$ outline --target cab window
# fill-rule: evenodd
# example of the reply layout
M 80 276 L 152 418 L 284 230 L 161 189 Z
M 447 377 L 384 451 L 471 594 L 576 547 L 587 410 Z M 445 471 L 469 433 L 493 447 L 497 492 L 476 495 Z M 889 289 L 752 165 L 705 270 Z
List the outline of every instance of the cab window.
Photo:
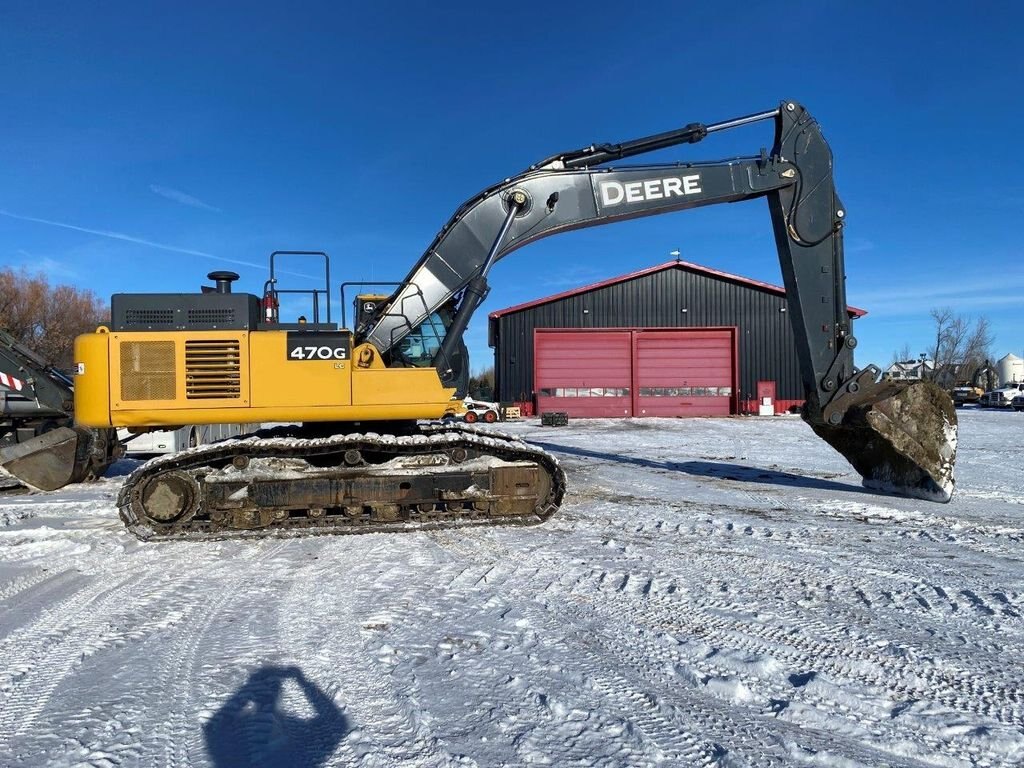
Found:
M 426 367 L 431 365 L 444 339 L 447 330 L 443 318 L 439 313 L 435 312 L 425 319 L 423 323 L 402 339 L 397 346 L 397 350 L 404 363 L 416 367 Z

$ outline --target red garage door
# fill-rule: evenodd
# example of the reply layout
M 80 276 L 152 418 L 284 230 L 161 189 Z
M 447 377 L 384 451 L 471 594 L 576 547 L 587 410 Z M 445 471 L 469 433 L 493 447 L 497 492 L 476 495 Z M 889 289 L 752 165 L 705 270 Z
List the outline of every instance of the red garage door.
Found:
M 574 416 L 605 417 L 619 417 L 632 415 L 631 365 L 632 351 L 631 333 L 627 330 L 603 331 L 555 330 L 537 330 L 535 334 L 535 388 L 538 410 L 543 411 L 565 411 Z
M 535 335 L 535 389 L 539 411 L 565 411 L 576 417 L 657 416 L 727 416 L 732 410 L 736 374 L 735 328 L 708 329 L 536 330 Z
M 635 355 L 634 360 L 635 382 L 634 416 L 728 416 L 731 411 L 734 375 L 733 329 L 691 330 L 659 330 L 635 331 Z

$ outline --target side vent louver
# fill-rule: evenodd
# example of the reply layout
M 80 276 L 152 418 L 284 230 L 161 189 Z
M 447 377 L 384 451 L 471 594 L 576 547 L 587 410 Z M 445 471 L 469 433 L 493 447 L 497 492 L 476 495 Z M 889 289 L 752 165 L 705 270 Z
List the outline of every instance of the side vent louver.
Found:
M 236 399 L 241 397 L 241 366 L 240 343 L 236 340 L 203 340 L 185 341 L 186 399 Z
M 125 342 L 120 345 L 120 381 L 121 399 L 125 401 L 152 400 L 172 400 L 176 397 L 175 346 L 174 341 L 142 341 L 140 342 Z

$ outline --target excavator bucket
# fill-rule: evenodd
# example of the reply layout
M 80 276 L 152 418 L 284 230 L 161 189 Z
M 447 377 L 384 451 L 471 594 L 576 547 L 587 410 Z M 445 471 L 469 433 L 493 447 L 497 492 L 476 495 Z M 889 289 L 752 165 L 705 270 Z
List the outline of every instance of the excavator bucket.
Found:
M 864 487 L 934 501 L 949 502 L 954 486 L 953 473 L 957 440 L 957 418 L 952 399 L 941 389 L 931 382 L 886 382 L 864 389 L 863 395 L 852 395 L 853 402 L 839 425 L 822 424 L 804 414 L 806 419 L 816 433 L 844 456 L 862 476 Z
M 59 427 L 29 440 L 0 449 L 0 467 L 4 472 L 25 485 L 37 490 L 51 491 L 102 473 L 110 461 L 98 461 L 96 453 L 92 450 L 95 433 L 88 429 L 80 428 Z

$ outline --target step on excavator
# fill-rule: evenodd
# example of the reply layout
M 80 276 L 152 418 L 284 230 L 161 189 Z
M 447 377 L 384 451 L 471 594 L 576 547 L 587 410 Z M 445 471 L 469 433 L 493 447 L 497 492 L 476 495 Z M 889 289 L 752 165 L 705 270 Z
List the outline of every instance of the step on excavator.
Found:
M 70 376 L 48 363 L 27 346 L 5 331 L 0 330 L 0 489 L 28 487 L 35 490 L 55 490 L 68 484 L 98 477 L 123 453 L 114 429 L 109 428 L 89 428 L 75 423 L 73 416 L 73 381 Z
M 325 253 L 298 252 L 323 258 L 325 285 L 309 291 L 284 290 L 278 283 L 275 261 L 297 252 L 275 252 L 262 296 L 231 292 L 235 272 L 210 273 L 215 285 L 198 294 L 120 294 L 113 296 L 111 325 L 77 338 L 75 399 L 77 422 L 92 427 L 166 428 L 186 423 L 288 422 L 294 425 L 151 460 L 129 476 L 119 496 L 120 515 L 128 528 L 142 539 L 209 538 L 412 530 L 424 527 L 540 523 L 558 511 L 565 489 L 565 476 L 553 456 L 518 440 L 476 427 L 421 423 L 440 418 L 465 388 L 468 362 L 462 334 L 488 292 L 488 275 L 496 262 L 524 245 L 552 234 L 639 217 L 758 198 L 767 200 L 786 289 L 806 398 L 803 417 L 814 431 L 849 460 L 870 488 L 944 502 L 953 493 L 957 419 L 950 397 L 931 383 L 882 382 L 878 367 L 856 368 L 845 291 L 843 230 L 847 214 L 834 189 L 832 154 L 815 119 L 799 104 L 786 100 L 773 109 L 713 124 L 699 123 L 624 143 L 595 145 L 551 156 L 472 197 L 457 209 L 403 281 L 357 294 L 351 329 L 344 316 L 346 289 L 367 289 L 364 283 L 341 284 L 342 323 L 331 322 L 330 262 Z M 627 158 L 703 140 L 711 134 L 762 121 L 774 123 L 774 146 L 755 155 L 711 162 L 618 165 Z M 279 307 L 304 292 L 313 317 L 282 323 Z

